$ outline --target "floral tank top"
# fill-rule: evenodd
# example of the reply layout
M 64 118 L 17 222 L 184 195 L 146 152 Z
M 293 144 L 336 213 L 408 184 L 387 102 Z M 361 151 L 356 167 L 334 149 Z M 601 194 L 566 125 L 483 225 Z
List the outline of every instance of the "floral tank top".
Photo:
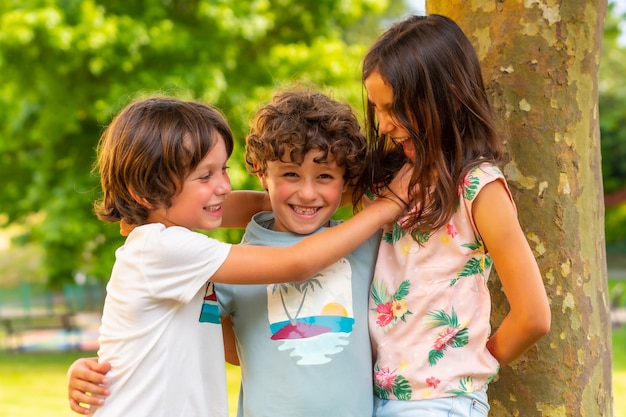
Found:
M 375 394 L 382 399 L 413 400 L 453 396 L 482 389 L 497 375 L 499 364 L 485 347 L 490 333 L 491 300 L 486 284 L 493 264 L 472 219 L 472 205 L 481 188 L 493 181 L 501 181 L 511 196 L 502 172 L 492 164 L 484 163 L 469 171 L 459 192 L 459 206 L 446 226 L 427 235 L 404 230 L 395 223 L 385 228 L 377 260 L 375 274 L 370 293 L 370 308 L 369 325 L 375 359 L 374 374 Z

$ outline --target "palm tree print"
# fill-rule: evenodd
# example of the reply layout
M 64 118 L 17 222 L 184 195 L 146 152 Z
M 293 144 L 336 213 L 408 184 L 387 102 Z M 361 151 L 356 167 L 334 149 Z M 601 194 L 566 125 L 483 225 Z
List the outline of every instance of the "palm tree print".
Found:
M 433 328 L 443 327 L 445 329 L 438 334 L 428 355 L 429 364 L 433 366 L 444 357 L 444 352 L 448 347 L 457 348 L 467 345 L 469 341 L 468 328 L 459 324 L 458 318 L 453 307 L 450 316 L 444 310 L 431 311 L 426 314 L 427 320 L 426 327 Z
M 272 288 L 272 294 L 275 294 L 278 290 L 280 293 L 280 298 L 283 309 L 291 324 L 296 325 L 297 320 L 304 304 L 305 299 L 309 289 L 314 293 L 316 286 L 320 289 L 323 289 L 319 280 L 315 278 L 321 276 L 321 274 L 317 274 L 312 278 L 303 282 L 275 284 Z M 302 296 L 300 303 L 294 315 L 291 315 L 285 303 L 285 296 L 287 295 L 290 288 L 292 288 L 299 292 Z

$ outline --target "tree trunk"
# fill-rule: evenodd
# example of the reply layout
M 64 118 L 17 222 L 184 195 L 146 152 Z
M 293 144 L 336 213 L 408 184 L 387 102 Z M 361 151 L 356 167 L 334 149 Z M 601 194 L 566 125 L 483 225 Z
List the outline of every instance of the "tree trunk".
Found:
M 503 167 L 517 205 L 520 220 L 540 266 L 552 308 L 552 327 L 550 333 L 516 361 L 501 370 L 499 378 L 489 389 L 491 416 L 612 416 L 612 382 L 610 310 L 607 282 L 598 108 L 598 75 L 606 0 L 494 0 L 426 0 L 427 14 L 443 14 L 453 19 L 461 26 L 476 48 L 483 67 L 483 74 L 509 154 L 509 162 Z M 497 279 L 490 283 L 493 296 L 493 327 L 497 326 L 509 307 Z

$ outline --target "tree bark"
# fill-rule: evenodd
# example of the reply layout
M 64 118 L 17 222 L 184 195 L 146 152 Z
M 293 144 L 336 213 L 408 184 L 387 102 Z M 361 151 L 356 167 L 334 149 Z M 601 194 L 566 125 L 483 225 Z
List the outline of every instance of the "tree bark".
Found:
M 463 29 L 475 47 L 483 68 L 483 74 L 507 148 L 509 159 L 504 169 L 517 205 L 520 221 L 541 268 L 552 309 L 552 331 L 511 365 L 502 368 L 499 377 L 489 388 L 491 416 L 612 416 L 612 382 L 610 304 L 608 292 L 604 232 L 604 213 L 598 108 L 598 75 L 606 0 L 452 0 L 448 1 L 426 0 L 427 14 L 442 14 L 454 19 Z M 493 327 L 497 326 L 509 308 L 498 280 L 493 276 L 490 285 L 493 298 Z

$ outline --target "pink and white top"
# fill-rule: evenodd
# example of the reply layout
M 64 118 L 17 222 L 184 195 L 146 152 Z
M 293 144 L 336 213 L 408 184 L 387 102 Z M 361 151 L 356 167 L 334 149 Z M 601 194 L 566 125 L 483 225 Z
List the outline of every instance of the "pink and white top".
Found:
M 370 293 L 370 307 L 369 326 L 375 360 L 374 372 L 376 396 L 384 399 L 413 400 L 453 396 L 482 389 L 497 375 L 499 364 L 485 347 L 490 333 L 490 316 L 491 304 L 487 281 L 493 264 L 472 219 L 472 205 L 481 189 L 491 181 L 502 181 L 511 197 L 504 176 L 497 167 L 486 162 L 469 171 L 459 191 L 459 206 L 446 226 L 430 234 L 416 233 L 403 229 L 396 223 L 385 228 L 377 260 L 375 274 Z

